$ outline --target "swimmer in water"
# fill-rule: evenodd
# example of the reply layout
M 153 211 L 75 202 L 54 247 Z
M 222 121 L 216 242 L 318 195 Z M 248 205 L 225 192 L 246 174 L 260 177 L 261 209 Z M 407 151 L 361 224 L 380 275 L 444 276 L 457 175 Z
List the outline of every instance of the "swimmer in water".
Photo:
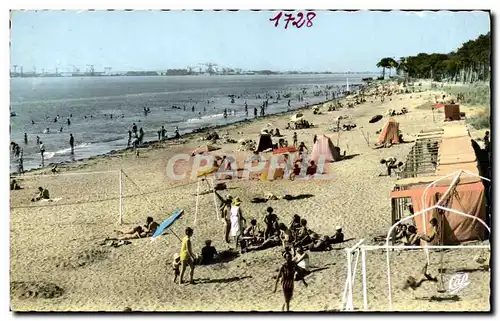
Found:
M 61 133 L 63 131 L 63 127 L 61 127 L 59 131 Z

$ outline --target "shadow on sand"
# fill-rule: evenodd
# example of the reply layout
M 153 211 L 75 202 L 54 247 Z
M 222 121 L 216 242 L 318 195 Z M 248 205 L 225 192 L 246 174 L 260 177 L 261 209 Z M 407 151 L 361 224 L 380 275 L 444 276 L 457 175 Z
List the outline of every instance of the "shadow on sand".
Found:
M 355 154 L 347 155 L 343 157 L 342 156 L 342 160 L 348 160 L 360 155 L 359 153 L 357 154 Z
M 207 278 L 195 280 L 195 283 L 199 284 L 218 283 L 229 283 L 239 281 L 245 279 L 252 278 L 252 276 L 245 276 L 241 277 L 232 277 L 224 279 L 209 279 Z
M 295 196 L 290 196 L 286 198 L 283 199 L 286 199 L 287 201 L 298 200 L 310 198 L 315 196 L 312 194 L 300 194 Z

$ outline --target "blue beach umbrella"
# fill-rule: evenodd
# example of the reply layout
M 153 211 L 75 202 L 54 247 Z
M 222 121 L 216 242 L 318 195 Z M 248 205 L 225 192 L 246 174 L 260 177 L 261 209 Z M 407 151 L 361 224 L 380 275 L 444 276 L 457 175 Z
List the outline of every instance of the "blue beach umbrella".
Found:
M 185 210 L 176 210 L 170 217 L 162 222 L 155 232 L 152 237 L 152 239 L 156 239 L 159 236 L 168 228 L 173 225 L 174 222 L 183 215 L 184 211 Z

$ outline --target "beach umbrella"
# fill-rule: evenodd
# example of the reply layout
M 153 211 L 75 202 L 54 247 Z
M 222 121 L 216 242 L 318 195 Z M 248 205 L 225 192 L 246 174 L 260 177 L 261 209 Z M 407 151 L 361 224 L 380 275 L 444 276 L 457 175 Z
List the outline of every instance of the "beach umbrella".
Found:
M 167 219 L 162 222 L 159 226 L 155 232 L 152 237 L 152 239 L 155 239 L 163 233 L 166 229 L 171 227 L 176 220 L 180 218 L 183 214 L 185 210 L 177 210 Z M 180 239 L 176 234 L 171 231 L 174 235 L 175 235 Z
M 298 113 L 296 114 L 291 117 L 291 121 L 294 122 L 298 121 L 302 119 L 304 115 L 302 113 Z
M 369 123 L 375 123 L 382 119 L 384 117 L 381 115 L 377 115 L 373 117 L 369 120 Z
M 273 153 L 274 154 L 284 154 L 292 152 L 296 152 L 297 151 L 296 147 L 292 146 L 287 146 L 289 147 L 282 147 L 274 150 Z

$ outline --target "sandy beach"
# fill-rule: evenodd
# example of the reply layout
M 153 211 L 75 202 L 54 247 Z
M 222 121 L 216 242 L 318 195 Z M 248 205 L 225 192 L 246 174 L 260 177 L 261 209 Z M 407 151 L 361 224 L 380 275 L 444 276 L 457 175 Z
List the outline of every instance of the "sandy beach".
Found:
M 193 243 L 195 252 L 199 253 L 206 239 L 210 239 L 219 252 L 229 246 L 223 241 L 223 222 L 217 219 L 211 193 L 201 196 L 196 226 L 194 222 L 196 181 L 174 182 L 166 176 L 166 165 L 171 157 L 180 153 L 189 153 L 204 142 L 200 141 L 201 133 L 183 137 L 183 145 L 170 141 L 142 149 L 139 158 L 131 150 L 59 167 L 61 173 L 104 172 L 108 173 L 76 176 L 64 175 L 40 176 L 39 173 L 50 173 L 50 169 L 30 172 L 18 180 L 24 189 L 11 192 L 11 243 L 10 247 L 11 309 L 15 311 L 123 311 L 126 307 L 138 311 L 280 311 L 283 300 L 282 292 L 272 293 L 278 269 L 283 262 L 280 247 L 243 254 L 230 262 L 195 268 L 195 285 L 173 285 L 171 262 L 173 254 L 179 251 L 180 243 L 171 232 L 154 241 L 149 238 L 134 240 L 130 244 L 115 248 L 98 244 L 105 238 L 117 235 L 114 229 L 127 229 L 143 223 L 148 215 L 160 223 L 175 209 L 182 209 L 186 212 L 172 227 L 173 232 L 182 237 L 187 226 L 194 227 Z M 436 111 L 434 123 L 430 106 L 441 91 L 427 89 L 420 93 L 391 95 L 384 102 L 368 96 L 366 103 L 332 112 L 327 111 L 329 103 L 320 105 L 321 115 L 314 115 L 311 108 L 302 110 L 305 119 L 314 124 L 314 128 L 297 130 L 298 137 L 311 151 L 314 135 L 327 134 L 350 158 L 328 165 L 330 180 L 272 181 L 227 180 L 228 190 L 221 193 L 240 197 L 245 218 L 262 219 L 268 206 L 272 206 L 281 221 L 288 224 L 295 213 L 307 219 L 309 228 L 318 233 L 333 234 L 335 226 L 340 225 L 348 241 L 337 245 L 332 251 L 310 253 L 311 266 L 319 270 L 306 277 L 308 288 L 297 282 L 291 306 L 291 311 L 334 311 L 340 308 L 346 277 L 346 255 L 344 249 L 363 239 L 370 244 L 375 236 L 385 235 L 391 223 L 390 196 L 396 177 L 378 177 L 384 168 L 379 162 L 381 158 L 392 156 L 404 161 L 413 143 L 398 144 L 390 148 L 372 149 L 385 119 L 372 125 L 368 121 L 376 114 L 385 114 L 388 109 L 408 108 L 408 114 L 395 116 L 406 140 L 411 141 L 419 131 L 440 127 L 445 116 Z M 401 286 L 406 277 L 416 273 L 425 258 L 423 251 L 394 252 L 392 259 L 392 293 L 394 310 L 429 311 L 490 311 L 490 272 L 478 270 L 472 259 L 478 250 L 459 249 L 446 252 L 444 258 L 447 280 L 458 269 L 469 269 L 469 286 L 457 294 L 458 300 L 443 299 L 434 283 L 425 283 L 415 291 L 402 291 Z M 388 309 L 385 252 L 373 251 L 367 254 L 368 303 L 371 310 L 383 311 Z M 218 128 L 219 135 L 228 132 L 231 139 L 258 139 L 259 132 L 270 122 L 291 143 L 294 130 L 284 130 L 292 112 Z M 349 116 L 348 121 L 357 124 L 358 128 L 338 134 L 328 130 L 339 116 Z M 285 194 L 310 196 L 295 200 L 273 200 L 260 204 L 250 203 L 253 197 L 263 197 L 267 191 L 281 197 Z M 50 203 L 33 203 L 29 201 L 39 186 L 47 187 L 55 201 Z M 124 179 L 123 226 L 118 225 L 119 201 L 119 173 L 121 169 L 130 179 Z M 355 307 L 362 307 L 360 275 L 356 275 L 354 301 Z M 219 144 L 217 154 L 233 154 L 240 144 Z M 439 255 L 431 253 L 430 274 L 437 275 Z M 473 138 L 481 137 L 482 132 L 471 130 Z M 469 112 L 468 106 L 461 106 L 462 111 Z

